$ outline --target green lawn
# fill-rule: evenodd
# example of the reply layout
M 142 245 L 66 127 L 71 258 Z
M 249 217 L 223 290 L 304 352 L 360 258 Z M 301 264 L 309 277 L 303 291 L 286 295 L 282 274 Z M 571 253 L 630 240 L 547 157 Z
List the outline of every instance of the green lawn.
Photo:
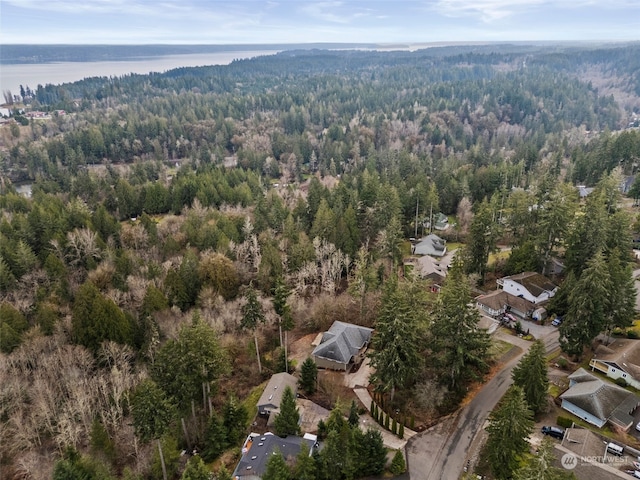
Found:
M 491 358 L 498 360 L 512 348 L 513 348 L 513 345 L 509 343 L 502 340 L 494 340 L 491 344 L 489 351 Z

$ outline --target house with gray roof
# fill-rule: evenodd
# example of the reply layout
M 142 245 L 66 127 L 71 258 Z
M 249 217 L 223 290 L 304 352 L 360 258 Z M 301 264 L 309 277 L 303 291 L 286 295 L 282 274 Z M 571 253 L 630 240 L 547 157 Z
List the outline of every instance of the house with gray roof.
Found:
M 503 290 L 496 290 L 487 294 L 478 296 L 475 299 L 477 307 L 489 315 L 496 318 L 504 315 L 515 316 L 515 321 L 529 319 L 535 310 L 535 305 L 531 302 L 524 298 L 512 295 Z
M 634 388 L 640 389 L 640 340 L 618 338 L 606 345 L 599 345 L 596 349 L 595 354 L 589 364 L 593 370 L 597 370 L 614 380 L 621 379 Z
M 297 391 L 297 377 L 284 372 L 273 374 L 257 403 L 258 413 L 261 415 L 268 415 L 269 419 L 268 424 L 270 424 L 278 413 L 284 390 L 289 386 L 295 395 Z
M 312 353 L 312 356 L 318 367 L 327 369 L 349 371 L 356 365 L 360 364 L 364 358 L 365 353 L 371 339 L 373 329 L 343 322 L 335 321 L 327 332 L 323 334 L 321 342 L 316 346 Z
M 260 480 L 266 471 L 267 462 L 271 455 L 278 453 L 282 454 L 286 462 L 294 462 L 301 449 L 302 444 L 305 443 L 309 446 L 309 454 L 312 454 L 317 444 L 317 438 L 313 435 L 305 435 L 304 437 L 290 436 L 283 438 L 277 436 L 271 433 L 266 433 L 262 435 L 256 434 L 251 434 L 245 443 L 242 450 L 243 454 L 232 475 L 233 480 Z
M 524 272 L 519 274 L 508 276 L 497 280 L 497 284 L 506 292 L 514 296 L 524 298 L 530 302 L 537 304 L 545 302 L 556 294 L 558 287 L 553 282 L 541 274 L 534 272 Z
M 437 257 L 443 257 L 446 253 L 446 241 L 434 234 L 430 234 L 423 238 L 422 238 L 420 242 L 416 244 L 412 247 L 412 253 L 416 255 L 429 255 Z
M 560 397 L 562 404 L 562 408 L 584 420 L 600 428 L 609 423 L 621 428 L 626 431 L 631 427 L 634 421 L 633 413 L 640 403 L 640 397 L 614 384 L 605 381 L 589 373 L 584 368 L 580 368 L 568 377 L 571 385 Z

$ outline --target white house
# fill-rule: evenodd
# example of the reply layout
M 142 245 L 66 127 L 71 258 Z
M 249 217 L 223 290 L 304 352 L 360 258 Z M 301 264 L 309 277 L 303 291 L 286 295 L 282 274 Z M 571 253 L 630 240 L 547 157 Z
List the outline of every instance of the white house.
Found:
M 554 296 L 557 291 L 558 287 L 552 282 L 544 276 L 535 272 L 524 272 L 519 274 L 505 277 L 497 280 L 497 284 L 506 292 L 517 297 L 523 298 L 535 304 L 544 303 Z
M 629 385 L 640 390 L 640 340 L 626 339 L 617 339 L 609 345 L 601 345 L 597 348 L 594 356 L 589 364 L 591 368 L 605 374 L 612 379 L 623 379 Z

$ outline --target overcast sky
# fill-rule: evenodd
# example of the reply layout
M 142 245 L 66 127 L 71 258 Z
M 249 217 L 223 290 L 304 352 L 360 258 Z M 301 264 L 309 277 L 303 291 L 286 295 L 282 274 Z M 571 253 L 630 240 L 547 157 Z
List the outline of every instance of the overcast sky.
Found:
M 354 0 L 332 1 L 288 0 L 255 1 L 246 0 L 0 0 L 0 44 L 16 43 L 45 44 L 65 43 L 74 44 L 147 44 L 160 43 L 193 44 L 256 44 L 317 42 L 408 43 L 441 42 L 554 40 L 640 40 L 640 0 L 384 0 Z

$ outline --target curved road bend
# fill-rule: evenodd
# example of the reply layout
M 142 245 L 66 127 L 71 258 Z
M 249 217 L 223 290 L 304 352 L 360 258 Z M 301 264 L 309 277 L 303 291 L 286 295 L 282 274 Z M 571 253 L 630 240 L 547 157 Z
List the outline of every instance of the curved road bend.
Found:
M 516 337 L 509 336 L 506 340 L 522 349 L 520 353 L 509 361 L 476 395 L 469 403 L 455 414 L 429 430 L 410 439 L 406 445 L 408 464 L 411 480 L 457 480 L 461 474 L 474 438 L 482 429 L 490 413 L 511 384 L 511 371 L 530 346 L 530 342 L 524 341 Z M 543 338 L 548 353 L 558 347 L 558 332 L 555 330 Z

